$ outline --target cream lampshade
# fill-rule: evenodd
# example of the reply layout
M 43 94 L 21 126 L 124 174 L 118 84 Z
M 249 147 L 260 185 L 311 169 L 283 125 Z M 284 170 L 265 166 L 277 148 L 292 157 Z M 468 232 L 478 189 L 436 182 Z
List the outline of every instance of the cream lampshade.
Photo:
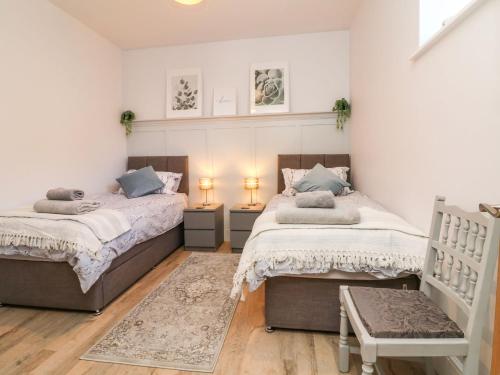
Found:
M 249 205 L 251 206 L 255 206 L 257 204 L 253 202 L 253 191 L 258 189 L 259 187 L 259 178 L 255 177 L 246 177 L 248 178 L 244 178 L 244 188 L 251 191 L 251 201 Z
M 206 177 L 203 177 L 199 178 L 199 189 L 203 191 L 204 189 L 205 193 L 205 201 L 203 204 L 204 206 L 208 206 L 209 205 L 208 200 L 208 190 L 214 189 L 213 188 L 213 182 L 212 178 Z

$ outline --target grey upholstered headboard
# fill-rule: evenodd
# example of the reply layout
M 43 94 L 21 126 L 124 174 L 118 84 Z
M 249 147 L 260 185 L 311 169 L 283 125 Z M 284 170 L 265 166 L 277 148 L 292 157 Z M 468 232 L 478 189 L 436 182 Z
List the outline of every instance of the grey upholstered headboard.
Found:
M 319 163 L 328 168 L 345 166 L 350 168 L 350 154 L 288 154 L 286 155 L 278 155 L 278 194 L 282 192 L 285 188 L 283 176 L 281 169 L 285 168 L 298 169 L 309 169 L 314 167 L 318 163 Z M 348 180 L 350 183 L 350 171 L 348 174 Z
M 178 192 L 182 193 L 189 194 L 189 175 L 188 156 L 136 156 L 134 157 L 129 157 L 127 169 L 139 169 L 148 166 L 152 166 L 155 171 L 167 171 L 179 173 L 184 173 L 179 187 Z

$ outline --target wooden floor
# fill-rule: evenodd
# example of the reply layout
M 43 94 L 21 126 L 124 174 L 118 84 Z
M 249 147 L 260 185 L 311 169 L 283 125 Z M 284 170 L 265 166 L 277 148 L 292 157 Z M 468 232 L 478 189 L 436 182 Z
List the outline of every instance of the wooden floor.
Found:
M 96 317 L 88 313 L 25 308 L 5 307 L 0 309 L 0 375 L 25 373 L 40 374 L 153 374 L 157 375 L 190 374 L 189 372 L 78 360 L 80 356 L 160 283 L 180 264 L 191 254 L 180 248 L 104 310 L 103 315 Z M 249 294 L 245 302 L 239 303 L 214 374 L 228 375 L 239 374 L 305 375 L 312 374 L 337 374 L 337 335 L 296 331 L 279 331 L 269 334 L 264 332 L 264 291 L 262 287 L 256 292 Z M 388 374 L 398 375 L 409 374 L 424 374 L 421 370 L 404 362 L 386 360 L 380 363 Z M 349 374 L 361 374 L 359 357 L 352 355 L 351 360 L 351 370 Z M 227 242 L 219 251 L 224 252 L 230 251 Z

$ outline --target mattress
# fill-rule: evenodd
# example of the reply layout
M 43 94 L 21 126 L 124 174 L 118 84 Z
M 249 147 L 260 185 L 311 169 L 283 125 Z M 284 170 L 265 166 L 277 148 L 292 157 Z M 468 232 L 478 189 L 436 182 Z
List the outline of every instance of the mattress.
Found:
M 280 204 L 293 204 L 294 198 L 277 195 L 272 198 L 263 213 L 257 220 L 243 251 L 238 270 L 235 276 L 233 293 L 237 293 L 241 288 L 243 281 L 247 281 L 250 291 L 255 290 L 267 277 L 286 276 L 299 276 L 333 278 L 348 277 L 345 273 L 349 273 L 355 278 L 375 278 L 379 279 L 401 277 L 421 272 L 425 259 L 427 239 L 424 233 L 404 221 L 367 196 L 356 191 L 351 194 L 336 198 L 336 206 L 350 205 L 359 208 L 361 215 L 361 223 L 354 225 L 332 226 L 282 225 L 275 222 L 274 214 Z
M 97 259 L 82 252 L 72 255 L 65 252 L 48 251 L 44 249 L 21 247 L 0 247 L 0 257 L 36 261 L 68 262 L 73 268 L 78 277 L 82 291 L 87 292 L 103 273 L 107 270 L 114 259 L 138 244 L 160 235 L 179 225 L 183 220 L 183 211 L 187 204 L 187 195 L 182 193 L 173 195 L 159 194 L 153 194 L 138 198 L 128 199 L 123 194 L 105 193 L 97 195 L 90 196 L 89 199 L 100 201 L 103 208 L 118 210 L 124 214 L 131 226 L 131 230 L 104 245 L 101 251 L 101 256 Z

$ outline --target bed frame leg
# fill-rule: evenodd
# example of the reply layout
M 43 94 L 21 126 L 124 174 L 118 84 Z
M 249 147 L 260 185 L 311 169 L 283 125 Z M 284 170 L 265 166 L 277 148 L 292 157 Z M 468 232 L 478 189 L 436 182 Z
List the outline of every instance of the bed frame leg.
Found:
M 265 331 L 267 333 L 272 333 L 276 330 L 271 326 L 266 326 Z
M 6 306 L 4 305 L 3 305 L 0 301 L 0 308 L 2 308 Z
M 99 309 L 97 309 L 96 311 L 95 309 L 94 316 L 98 316 L 102 315 L 102 311 Z

